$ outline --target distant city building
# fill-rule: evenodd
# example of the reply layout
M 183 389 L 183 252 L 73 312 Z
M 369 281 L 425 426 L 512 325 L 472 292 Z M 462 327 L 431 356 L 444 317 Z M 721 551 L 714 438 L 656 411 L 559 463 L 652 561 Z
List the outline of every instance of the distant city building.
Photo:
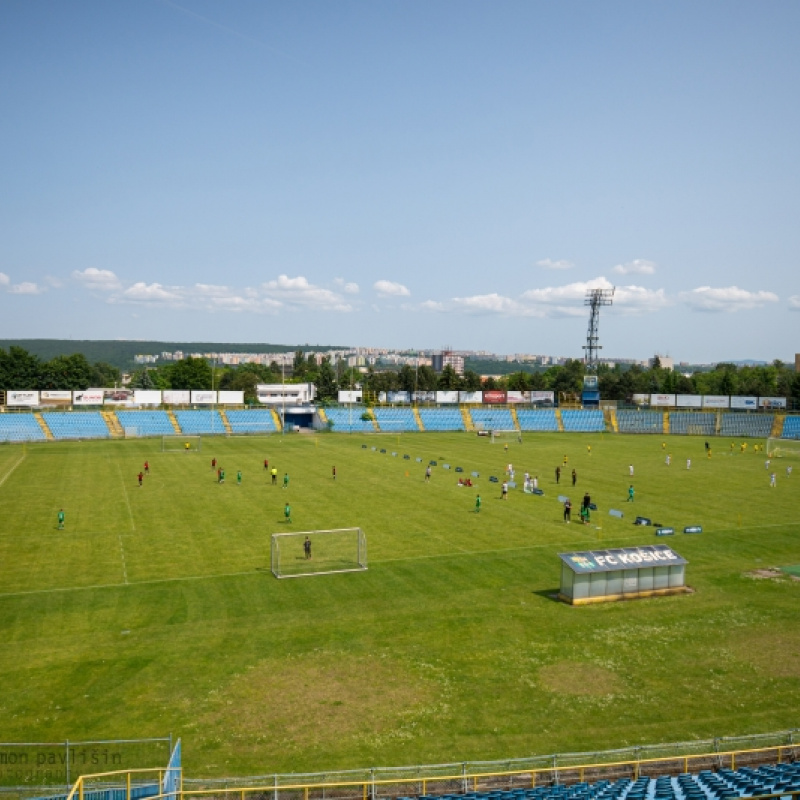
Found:
M 670 371 L 674 371 L 674 359 L 668 356 L 664 356 L 656 354 L 653 358 L 648 360 L 648 365 L 651 369 L 657 360 L 658 360 L 662 369 L 665 369 Z
M 464 357 L 461 355 L 457 355 L 450 351 L 445 351 L 439 354 L 433 354 L 431 361 L 433 370 L 438 373 L 442 372 L 446 366 L 451 366 L 457 375 L 463 375 L 464 371 Z

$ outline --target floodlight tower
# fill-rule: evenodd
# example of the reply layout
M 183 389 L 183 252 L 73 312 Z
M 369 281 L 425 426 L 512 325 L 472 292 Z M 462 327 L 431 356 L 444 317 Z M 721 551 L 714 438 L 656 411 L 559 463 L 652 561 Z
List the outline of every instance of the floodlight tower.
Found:
M 603 348 L 599 345 L 598 324 L 600 307 L 612 305 L 615 288 L 609 289 L 594 289 L 587 292 L 584 303 L 590 307 L 590 318 L 587 336 L 587 344 L 582 348 L 586 351 L 585 360 L 585 369 L 581 402 L 583 407 L 600 407 L 600 396 L 597 372 L 599 359 L 599 350 Z
M 615 286 L 610 289 L 594 289 L 587 291 L 585 298 L 584 305 L 590 306 L 590 318 L 586 343 L 582 348 L 586 351 L 585 360 L 585 370 L 587 374 L 596 374 L 599 360 L 599 350 L 603 348 L 598 344 L 599 339 L 598 330 L 599 311 L 601 306 L 608 306 L 612 305 Z

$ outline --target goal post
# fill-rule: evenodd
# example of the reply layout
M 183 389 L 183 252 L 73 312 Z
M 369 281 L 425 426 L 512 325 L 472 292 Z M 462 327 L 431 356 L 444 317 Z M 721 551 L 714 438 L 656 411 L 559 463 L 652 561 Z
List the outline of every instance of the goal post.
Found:
M 766 453 L 769 458 L 792 457 L 800 457 L 800 440 L 796 439 L 791 439 L 768 437 L 767 442 Z
M 161 452 L 201 452 L 201 435 L 175 435 L 162 435 L 161 444 Z
M 491 430 L 491 443 L 514 441 L 522 443 L 522 432 L 514 429 L 502 430 Z
M 367 546 L 365 534 L 360 527 L 328 530 L 315 530 L 287 533 L 273 533 L 271 539 L 271 571 L 276 578 L 302 577 L 367 570 Z

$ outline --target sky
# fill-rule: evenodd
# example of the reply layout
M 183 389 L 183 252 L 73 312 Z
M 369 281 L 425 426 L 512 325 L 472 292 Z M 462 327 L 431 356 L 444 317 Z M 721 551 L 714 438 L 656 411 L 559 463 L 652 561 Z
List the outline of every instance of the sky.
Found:
M 0 0 L 0 338 L 142 339 L 326 344 L 392 348 L 478 350 L 582 357 L 588 326 L 587 290 L 614 288 L 613 303 L 600 311 L 599 334 L 603 357 L 644 359 L 659 353 L 690 364 L 745 359 L 790 360 L 800 349 L 800 6 L 796 0 L 625 1 L 321 0 L 134 0 Z

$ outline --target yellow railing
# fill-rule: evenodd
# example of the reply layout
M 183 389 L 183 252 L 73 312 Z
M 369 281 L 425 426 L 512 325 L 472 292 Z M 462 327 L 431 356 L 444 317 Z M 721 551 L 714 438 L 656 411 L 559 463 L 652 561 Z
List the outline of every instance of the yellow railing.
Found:
M 126 800 L 130 800 L 131 792 L 134 787 L 157 782 L 159 789 L 157 794 L 148 796 L 147 800 L 158 800 L 158 798 L 172 798 L 182 794 L 182 771 L 178 768 L 152 768 L 150 769 L 122 770 L 80 776 L 75 783 L 67 796 L 66 800 L 83 800 L 86 792 L 95 792 L 113 789 L 125 788 L 125 794 Z M 162 794 L 161 790 L 166 772 L 177 772 L 179 776 L 178 791 Z
M 747 750 L 668 756 L 658 758 L 559 766 L 555 757 L 552 765 L 517 770 L 470 772 L 466 770 L 459 774 L 405 777 L 371 778 L 364 777 L 359 780 L 312 783 L 278 783 L 278 775 L 272 784 L 249 786 L 223 786 L 208 788 L 186 789 L 180 770 L 176 791 L 152 795 L 148 800 L 188 800 L 194 798 L 229 797 L 242 800 L 259 796 L 277 800 L 283 795 L 292 800 L 375 800 L 403 795 L 430 795 L 488 791 L 499 788 L 531 788 L 542 785 L 594 782 L 604 779 L 630 778 L 635 780 L 642 776 L 674 775 L 709 769 L 713 771 L 797 760 L 800 756 L 800 743 Z M 113 778 L 123 778 L 126 791 L 126 800 L 130 800 L 132 786 L 147 783 L 141 776 L 148 775 L 156 776 L 160 788 L 168 769 L 121 771 L 83 776 L 76 782 L 66 800 L 84 800 L 84 790 L 88 783 L 90 791 L 121 787 L 123 781 Z M 759 795 L 764 798 L 793 796 L 798 798 L 800 791 L 783 791 L 773 794 Z M 134 784 L 132 775 L 138 778 Z

